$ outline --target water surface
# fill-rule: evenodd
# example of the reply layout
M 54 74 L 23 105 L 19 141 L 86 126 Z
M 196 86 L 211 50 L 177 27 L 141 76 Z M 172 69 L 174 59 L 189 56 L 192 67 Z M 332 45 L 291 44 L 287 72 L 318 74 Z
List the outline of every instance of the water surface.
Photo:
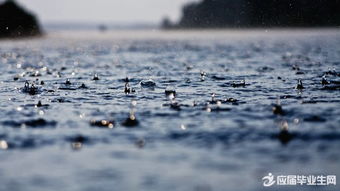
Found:
M 270 172 L 276 175 L 320 175 L 338 175 L 340 171 L 340 106 L 339 88 L 340 56 L 340 32 L 336 30 L 267 30 L 244 31 L 232 30 L 228 31 L 172 31 L 168 32 L 152 31 L 117 31 L 101 33 L 84 31 L 52 33 L 41 39 L 21 40 L 14 41 L 4 40 L 0 42 L 0 190 L 215 190 L 264 190 L 261 179 Z M 309 186 L 279 186 L 267 190 L 339 190 L 338 186 L 313 187 Z M 132 111 L 139 123 L 130 127 L 125 122 Z M 272 108 L 280 97 L 283 114 L 274 114 Z M 25 80 L 34 85 L 33 92 L 25 91 Z M 129 88 L 136 90 L 128 94 L 124 92 L 127 76 L 129 80 Z M 141 81 L 151 80 L 156 84 L 148 87 L 141 86 Z M 298 79 L 302 80 L 304 90 L 295 89 Z M 288 129 L 288 136 L 282 135 L 282 129 Z M 321 84 L 323 75 L 329 84 Z M 99 79 L 93 80 L 96 73 Z M 135 100 L 137 105 L 130 106 Z

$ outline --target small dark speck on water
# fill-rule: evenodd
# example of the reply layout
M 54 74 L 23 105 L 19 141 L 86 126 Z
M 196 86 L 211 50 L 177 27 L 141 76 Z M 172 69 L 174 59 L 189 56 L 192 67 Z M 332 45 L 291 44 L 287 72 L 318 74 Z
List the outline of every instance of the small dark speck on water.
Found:
M 83 83 L 78 87 L 81 89 L 87 89 L 87 86 Z
M 94 75 L 92 79 L 93 80 L 99 80 L 98 74 L 97 73 L 95 74 Z
M 65 81 L 65 85 L 71 85 L 71 83 L 70 79 L 68 79 Z
M 299 78 L 296 86 L 296 89 L 304 89 L 304 87 L 302 83 L 302 80 L 300 79 Z
M 130 114 L 130 116 L 123 122 L 122 123 L 123 126 L 130 127 L 134 127 L 138 125 L 139 123 L 139 122 L 136 118 L 134 114 Z
M 116 123 L 112 120 L 91 120 L 90 123 L 91 126 L 105 128 L 113 128 L 115 124 Z

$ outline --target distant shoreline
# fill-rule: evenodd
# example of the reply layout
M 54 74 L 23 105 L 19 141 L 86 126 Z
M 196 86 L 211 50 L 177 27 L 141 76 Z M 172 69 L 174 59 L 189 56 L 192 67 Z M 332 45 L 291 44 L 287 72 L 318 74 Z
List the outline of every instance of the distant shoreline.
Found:
M 315 30 L 313 29 L 318 30 L 326 29 L 324 30 L 331 29 L 339 29 L 340 31 L 340 26 L 307 26 L 303 27 L 285 26 L 271 26 L 265 27 L 263 26 L 259 27 L 255 27 L 251 26 L 253 27 L 182 27 L 164 28 L 160 28 L 160 29 L 165 31 L 170 30 L 168 31 L 175 30 L 173 31 L 179 30 L 183 30 L 183 31 L 187 30 L 191 31 L 189 30 L 255 30 L 259 29 L 260 30 L 264 29 L 277 30 Z
M 206 28 L 237 28 L 280 27 L 287 27 L 291 28 L 298 27 L 308 28 L 317 27 L 340 27 L 340 1 L 336 0 L 329 0 L 325 1 L 319 0 L 288 0 L 284 1 L 262 0 L 200 0 L 202 1 L 190 2 L 183 6 L 182 11 L 182 16 L 180 20 L 173 22 L 169 18 L 165 17 L 162 22 L 161 26 L 165 29 L 182 28 L 195 28 L 199 29 Z
M 47 33 L 43 38 L 50 39 L 55 39 L 57 43 L 63 43 L 65 40 L 70 42 L 74 41 L 95 41 L 110 42 L 110 40 L 115 41 L 134 40 L 141 41 L 165 40 L 165 41 L 174 39 L 182 41 L 200 39 L 215 39 L 242 40 L 246 38 L 268 37 L 268 38 L 280 36 L 284 39 L 286 38 L 306 36 L 307 37 L 318 35 L 331 35 L 337 38 L 340 38 L 340 28 L 324 28 L 302 29 L 277 28 L 267 29 L 263 28 L 261 29 L 257 28 L 252 30 L 248 29 L 220 29 L 216 30 L 212 29 L 198 30 L 163 30 L 159 29 L 153 30 L 144 30 L 140 29 L 136 30 L 110 30 L 103 32 L 96 30 L 76 30 L 72 31 L 68 30 L 64 31 L 56 31 Z
M 306 27 L 294 27 L 286 26 L 288 27 L 279 26 L 281 27 L 276 26 L 262 27 L 208 27 L 180 27 L 164 28 L 156 24 L 151 23 L 131 24 L 129 23 L 125 25 L 123 24 L 115 24 L 117 23 L 107 24 L 93 23 L 89 24 L 77 23 L 65 23 L 59 22 L 61 23 L 47 23 L 41 24 L 47 32 L 50 31 L 94 31 L 101 30 L 98 28 L 102 25 L 107 27 L 106 31 L 111 31 L 134 30 L 138 31 L 143 30 L 156 30 L 169 31 L 202 30 L 260 30 L 264 29 L 277 30 L 287 30 L 285 29 L 292 30 L 312 30 L 317 29 L 315 30 L 324 29 L 340 29 L 340 25 L 338 26 Z
M 267 36 L 268 38 L 276 36 L 282 36 L 282 38 L 290 38 L 296 36 L 298 37 L 302 35 L 306 36 L 323 35 L 331 35 L 340 39 L 340 27 L 324 27 L 322 28 L 242 28 L 204 29 L 200 30 L 194 29 L 187 29 L 183 30 L 179 29 L 174 30 L 152 29 L 115 29 L 104 31 L 104 32 L 96 29 L 76 30 L 48 30 L 41 36 L 11 39 L 12 38 L 4 38 L 0 39 L 0 43 L 13 42 L 24 42 L 33 40 L 39 42 L 40 40 L 51 39 L 55 39 L 55 43 L 65 43 L 64 39 L 71 42 L 81 40 L 87 41 L 98 40 L 104 42 L 110 40 L 118 41 L 131 40 L 131 39 L 138 40 L 172 40 L 170 39 L 183 40 L 208 39 L 220 39 L 241 40 L 244 38 L 255 38 L 263 36 Z

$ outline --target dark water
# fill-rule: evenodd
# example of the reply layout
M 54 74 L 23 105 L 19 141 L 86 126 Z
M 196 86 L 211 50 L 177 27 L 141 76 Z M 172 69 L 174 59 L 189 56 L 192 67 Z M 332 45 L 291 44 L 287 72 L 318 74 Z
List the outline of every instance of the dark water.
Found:
M 146 32 L 122 31 L 102 34 L 86 32 L 52 34 L 42 39 L 0 42 L 0 190 L 209 190 L 338 190 L 339 186 L 278 186 L 264 189 L 261 178 L 270 172 L 276 175 L 302 174 L 307 175 L 340 175 L 340 92 L 340 32 L 336 30 L 292 31 L 260 31 Z M 283 110 L 272 113 L 278 98 Z M 295 89 L 298 79 L 302 80 L 304 89 Z M 131 93 L 124 92 L 127 76 Z M 25 88 L 26 79 L 30 85 Z M 326 78 L 322 84 L 322 76 Z

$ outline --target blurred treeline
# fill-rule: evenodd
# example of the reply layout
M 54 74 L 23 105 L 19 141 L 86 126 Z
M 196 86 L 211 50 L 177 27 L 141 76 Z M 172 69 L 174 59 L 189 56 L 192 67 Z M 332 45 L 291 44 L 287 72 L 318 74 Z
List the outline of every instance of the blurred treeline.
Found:
M 340 0 L 204 0 L 200 2 L 190 3 L 184 6 L 182 12 L 182 17 L 178 23 L 173 23 L 167 19 L 164 19 L 163 23 L 163 27 L 168 28 L 211 28 L 234 27 L 315 27 L 340 26 Z

